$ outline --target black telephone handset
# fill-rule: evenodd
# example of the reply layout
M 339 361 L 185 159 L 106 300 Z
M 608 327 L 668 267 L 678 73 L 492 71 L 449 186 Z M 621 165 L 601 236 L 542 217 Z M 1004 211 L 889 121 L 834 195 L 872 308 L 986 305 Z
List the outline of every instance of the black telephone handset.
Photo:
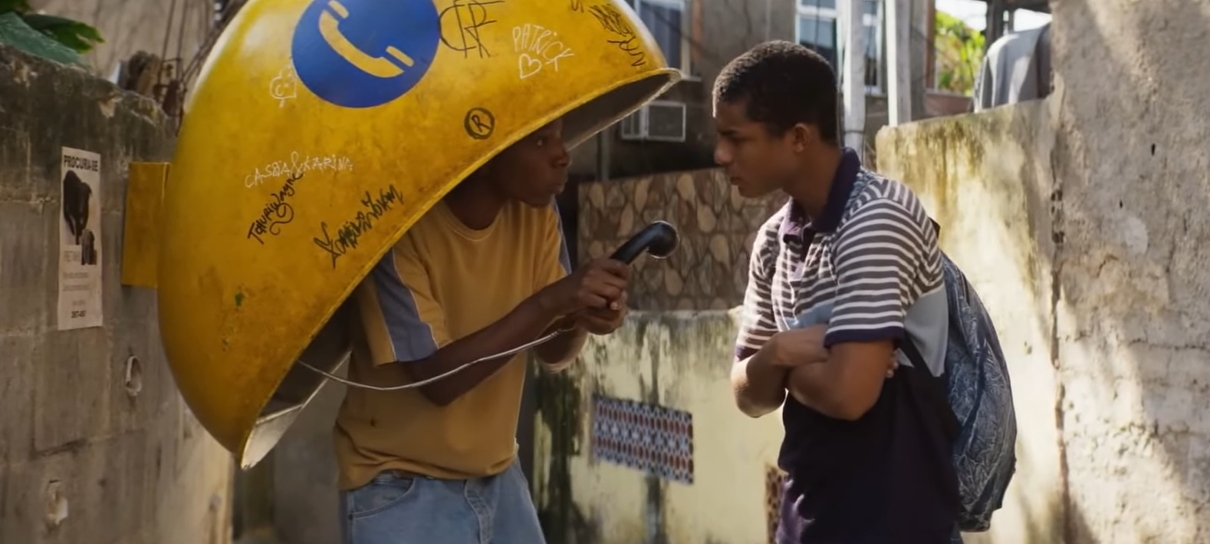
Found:
M 664 221 L 655 221 L 636 234 L 615 250 L 610 259 L 630 264 L 641 254 L 645 251 L 653 257 L 659 259 L 667 258 L 677 247 L 679 243 L 679 235 L 675 227 Z
M 645 251 L 653 257 L 659 259 L 667 258 L 678 246 L 679 236 L 674 226 L 664 221 L 656 221 L 647 226 L 617 249 L 609 258 L 630 264 Z M 381 391 L 392 391 L 416 388 L 447 377 L 476 364 L 512 355 L 542 344 L 575 328 L 564 328 L 555 330 L 535 340 L 503 352 L 481 357 L 443 373 L 420 381 L 394 386 L 383 386 L 366 384 L 346 379 L 311 365 L 300 359 L 299 364 L 331 380 L 353 387 Z

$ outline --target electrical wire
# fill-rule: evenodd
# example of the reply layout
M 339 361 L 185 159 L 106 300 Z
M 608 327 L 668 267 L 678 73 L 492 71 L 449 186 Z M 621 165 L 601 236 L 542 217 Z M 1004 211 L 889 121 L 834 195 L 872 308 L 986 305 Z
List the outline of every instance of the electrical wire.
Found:
M 376 386 L 352 381 L 335 375 L 311 365 L 300 359 L 298 364 L 325 377 L 330 380 L 352 387 L 377 391 L 394 391 L 418 388 L 451 376 L 472 366 L 481 363 L 512 355 L 548 342 L 563 333 L 568 332 L 573 328 L 566 328 L 557 330 L 537 339 L 508 350 L 476 359 L 444 373 L 416 382 L 395 386 Z

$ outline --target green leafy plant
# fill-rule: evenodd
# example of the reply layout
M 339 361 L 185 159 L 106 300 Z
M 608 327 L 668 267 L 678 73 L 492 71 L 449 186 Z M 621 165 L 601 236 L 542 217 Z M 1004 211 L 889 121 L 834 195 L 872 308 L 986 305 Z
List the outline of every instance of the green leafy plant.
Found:
M 20 13 L 25 13 L 31 11 L 31 8 L 27 0 L 0 0 L 0 13 L 5 13 L 10 11 L 14 11 Z
M 972 92 L 984 52 L 984 36 L 957 18 L 937 10 L 935 26 L 935 44 L 937 76 L 937 89 L 968 95 Z
M 13 13 L 19 16 L 27 26 L 80 54 L 86 53 L 92 50 L 96 45 L 104 42 L 97 29 L 87 24 L 74 20 L 56 16 L 34 13 L 27 0 L 0 0 L 0 16 Z

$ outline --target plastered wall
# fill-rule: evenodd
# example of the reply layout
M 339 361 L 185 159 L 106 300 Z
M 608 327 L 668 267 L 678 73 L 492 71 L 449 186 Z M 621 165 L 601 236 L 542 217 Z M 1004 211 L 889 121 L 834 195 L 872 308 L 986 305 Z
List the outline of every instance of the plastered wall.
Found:
M 119 283 L 127 168 L 131 161 L 165 161 L 170 158 L 174 135 L 156 105 L 76 69 L 66 68 L 0 46 L 0 542 L 7 544 L 227 544 L 230 540 L 232 463 L 229 455 L 196 422 L 179 396 L 160 346 L 154 291 L 124 287 Z M 100 153 L 100 191 L 91 195 L 96 204 L 87 224 L 99 233 L 102 326 L 59 331 L 57 307 L 59 294 L 61 199 L 61 148 L 65 146 Z

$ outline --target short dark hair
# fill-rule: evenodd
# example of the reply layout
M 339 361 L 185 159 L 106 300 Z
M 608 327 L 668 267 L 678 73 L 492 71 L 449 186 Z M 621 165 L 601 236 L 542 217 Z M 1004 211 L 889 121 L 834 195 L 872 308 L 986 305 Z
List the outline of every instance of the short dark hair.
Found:
M 782 134 L 796 124 L 802 123 L 816 126 L 822 138 L 829 143 L 838 144 L 837 89 L 835 72 L 827 60 L 819 54 L 800 44 L 779 40 L 760 44 L 728 63 L 716 79 L 713 91 L 715 103 L 734 103 L 745 100 L 748 118 L 765 125 L 776 134 Z

